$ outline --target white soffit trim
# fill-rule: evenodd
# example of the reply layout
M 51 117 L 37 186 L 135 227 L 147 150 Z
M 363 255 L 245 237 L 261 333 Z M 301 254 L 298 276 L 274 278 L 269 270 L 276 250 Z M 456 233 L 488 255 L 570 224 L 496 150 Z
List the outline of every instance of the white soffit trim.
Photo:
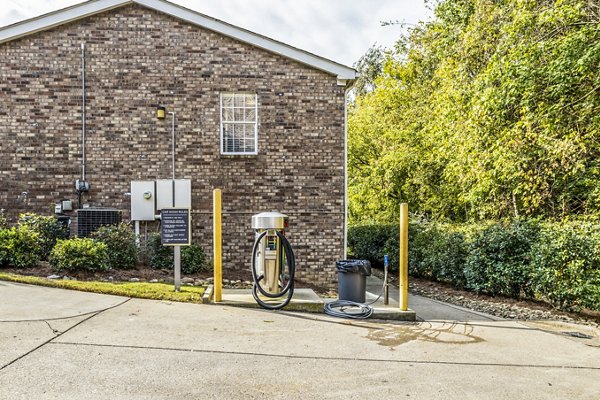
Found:
M 249 44 L 283 56 L 336 76 L 341 80 L 353 80 L 357 77 L 354 69 L 283 43 L 196 12 L 163 0 L 93 0 L 24 21 L 0 28 L 0 43 L 6 42 L 60 25 L 126 5 L 135 3 L 175 17 L 185 21 Z
M 76 20 L 107 11 L 134 2 L 130 0 L 93 0 L 62 9 L 10 25 L 0 29 L 0 43 L 2 43 L 45 30 Z

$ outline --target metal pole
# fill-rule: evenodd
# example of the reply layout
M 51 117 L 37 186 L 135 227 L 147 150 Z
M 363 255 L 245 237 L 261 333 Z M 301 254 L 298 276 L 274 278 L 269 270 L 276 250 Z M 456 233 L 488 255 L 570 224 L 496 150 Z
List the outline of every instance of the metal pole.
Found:
M 400 209 L 400 272 L 399 270 L 400 278 L 400 296 L 399 303 L 401 311 L 408 311 L 408 203 L 402 203 Z
M 213 236 L 214 258 L 214 302 L 222 302 L 222 223 L 221 212 L 222 208 L 221 193 L 221 189 L 214 189 L 213 194 Z
M 170 112 L 168 113 L 172 115 L 172 179 L 175 180 L 175 112 Z
M 135 238 L 136 246 L 139 247 L 140 245 L 140 221 L 136 221 L 138 220 L 134 221 L 135 233 Z
M 388 254 L 384 255 L 384 305 L 388 305 L 389 303 L 389 292 L 388 273 Z
M 175 152 L 175 112 L 169 112 L 170 115 L 171 113 L 172 119 L 172 207 L 175 207 Z
M 86 87 L 85 64 L 85 43 L 81 43 L 81 51 L 82 83 L 82 181 L 86 181 Z
M 180 291 L 181 283 L 181 247 L 179 246 L 174 246 L 174 269 L 175 275 L 174 277 L 175 291 Z

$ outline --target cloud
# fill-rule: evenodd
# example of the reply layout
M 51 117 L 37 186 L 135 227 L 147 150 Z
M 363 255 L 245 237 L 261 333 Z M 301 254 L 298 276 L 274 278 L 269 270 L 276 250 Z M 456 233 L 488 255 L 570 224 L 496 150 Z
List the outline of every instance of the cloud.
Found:
M 426 8 L 423 0 L 204 0 L 200 1 L 186 0 L 174 0 L 174 2 L 188 8 L 274 39 L 347 65 L 351 65 L 375 43 L 389 47 L 397 40 L 406 28 L 397 25 L 382 27 L 379 22 L 389 20 L 397 20 L 410 23 L 416 23 L 429 17 L 432 13 Z M 8 25 L 23 19 L 30 18 L 79 3 L 78 0 L 5 0 L 0 11 L 0 26 Z

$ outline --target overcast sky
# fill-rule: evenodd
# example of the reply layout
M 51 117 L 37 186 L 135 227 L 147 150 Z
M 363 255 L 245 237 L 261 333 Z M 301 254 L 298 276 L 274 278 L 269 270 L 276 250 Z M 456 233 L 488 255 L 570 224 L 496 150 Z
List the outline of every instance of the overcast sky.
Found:
M 350 66 L 374 44 L 390 47 L 407 27 L 402 25 L 381 26 L 381 21 L 398 21 L 411 24 L 428 19 L 432 13 L 426 6 L 424 0 L 173 0 L 172 2 L 196 11 L 316 54 Z M 3 0 L 0 10 L 0 26 L 4 26 L 79 3 L 81 0 Z

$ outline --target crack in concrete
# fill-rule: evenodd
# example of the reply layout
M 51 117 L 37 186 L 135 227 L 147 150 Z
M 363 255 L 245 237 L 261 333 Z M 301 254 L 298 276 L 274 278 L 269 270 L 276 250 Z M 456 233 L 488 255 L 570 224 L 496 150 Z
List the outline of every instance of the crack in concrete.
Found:
M 0 320 L 0 323 L 19 323 L 36 322 L 55 321 L 60 320 L 71 319 L 84 316 L 93 314 L 107 310 L 105 309 L 94 310 L 89 312 L 71 315 L 63 317 L 47 318 L 32 319 L 12 320 Z M 130 298 L 126 299 L 130 301 Z
M 461 366 L 492 367 L 523 368 L 554 369 L 564 369 L 583 370 L 600 371 L 600 367 L 576 366 L 533 364 L 490 363 L 465 362 L 455 361 L 440 361 L 406 360 L 380 359 L 345 357 L 317 356 L 307 356 L 288 354 L 276 354 L 252 352 L 217 350 L 176 348 L 153 346 L 120 345 L 110 344 L 62 342 L 55 341 L 49 344 L 56 345 L 99 347 L 121 349 L 154 350 L 180 352 L 248 356 L 253 356 L 277 358 L 313 360 L 334 361 L 347 361 L 370 362 L 405 364 L 446 365 Z
M 48 321 L 44 320 L 43 322 L 45 322 L 48 327 L 49 327 L 51 331 L 52 329 L 53 334 L 57 335 L 58 334 L 62 334 L 62 332 L 53 328 Z
M 63 332 L 56 331 L 58 334 L 27 352 L 23 354 L 11 361 L 0 367 L 0 371 L 1 371 L 15 363 L 20 360 L 31 354 L 60 337 L 64 334 L 94 317 L 106 311 L 120 306 L 132 299 L 128 298 L 122 302 L 112 306 L 95 312 L 91 315 L 78 322 Z M 46 320 L 39 320 L 46 323 L 51 330 L 55 331 Z M 11 321 L 14 322 L 25 322 L 25 321 Z M 12 322 L 10 321 L 2 321 L 5 322 Z M 29 322 L 33 321 L 26 321 Z

